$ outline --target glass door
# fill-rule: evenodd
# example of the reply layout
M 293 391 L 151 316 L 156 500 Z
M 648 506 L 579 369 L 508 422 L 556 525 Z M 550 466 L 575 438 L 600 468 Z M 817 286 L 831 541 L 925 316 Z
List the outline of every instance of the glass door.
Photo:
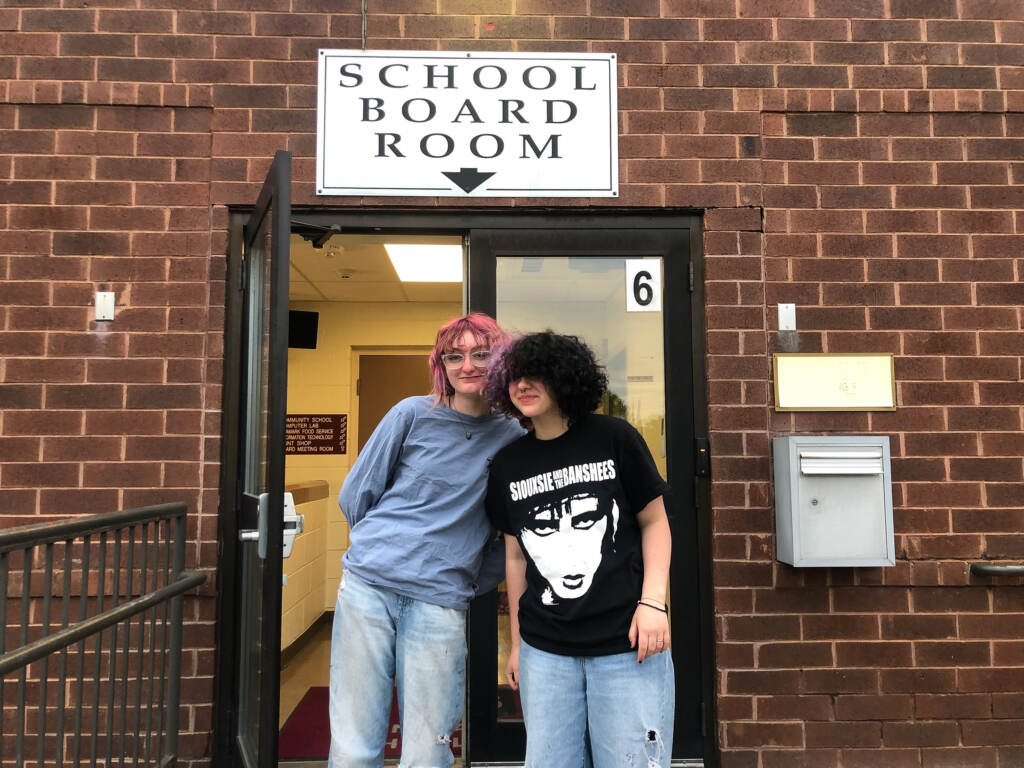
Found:
M 239 435 L 236 495 L 239 577 L 236 602 L 237 656 L 227 662 L 236 665 L 233 738 L 236 763 L 249 768 L 270 768 L 277 764 L 280 631 L 282 569 L 282 524 L 284 493 L 284 446 L 287 358 L 290 213 L 290 153 L 277 152 L 254 209 L 243 229 L 243 343 L 239 363 Z
M 582 337 L 606 366 L 610 387 L 601 411 L 628 420 L 643 435 L 660 470 L 674 489 L 666 503 L 674 536 L 670 597 L 677 695 L 674 758 L 703 758 L 701 604 L 698 573 L 698 533 L 694 502 L 694 438 L 691 331 L 689 292 L 689 230 L 474 230 L 471 237 L 470 307 L 493 313 L 504 328 L 513 332 L 550 329 Z M 518 696 L 503 680 L 509 645 L 508 606 L 504 588 L 473 603 L 470 622 L 470 665 L 469 749 L 472 762 L 514 762 L 523 760 L 525 739 Z

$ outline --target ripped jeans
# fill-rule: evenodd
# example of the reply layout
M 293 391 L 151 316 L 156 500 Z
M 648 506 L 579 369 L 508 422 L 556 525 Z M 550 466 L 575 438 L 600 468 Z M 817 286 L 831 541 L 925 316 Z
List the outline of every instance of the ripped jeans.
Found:
M 522 641 L 519 660 L 520 692 L 527 733 L 525 768 L 591 768 L 586 747 L 588 733 L 594 768 L 666 768 L 670 767 L 674 714 L 674 674 L 670 652 L 662 652 L 637 663 L 635 652 L 595 657 L 562 656 L 541 651 Z
M 339 588 L 332 635 L 329 706 L 332 740 L 328 768 L 380 768 L 386 741 L 394 737 L 387 731 L 394 683 L 397 679 L 398 701 L 402 735 L 401 768 L 450 768 L 454 761 L 449 738 L 461 721 L 464 706 L 466 645 L 464 611 L 433 605 L 376 587 L 345 571 Z

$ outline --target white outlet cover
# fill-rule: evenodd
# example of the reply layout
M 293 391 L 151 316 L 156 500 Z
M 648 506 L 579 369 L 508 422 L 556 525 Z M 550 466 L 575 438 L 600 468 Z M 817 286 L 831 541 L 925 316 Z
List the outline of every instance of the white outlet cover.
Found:
M 115 304 L 115 292 L 108 292 L 100 291 L 96 293 L 95 306 L 95 321 L 112 321 L 114 318 Z
M 796 325 L 795 304 L 791 303 L 778 303 L 778 331 L 796 331 Z

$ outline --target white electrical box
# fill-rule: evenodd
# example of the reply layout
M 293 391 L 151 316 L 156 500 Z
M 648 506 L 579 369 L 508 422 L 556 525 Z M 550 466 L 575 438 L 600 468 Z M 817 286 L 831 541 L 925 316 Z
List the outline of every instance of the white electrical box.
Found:
M 799 567 L 866 567 L 891 566 L 895 564 L 889 436 L 865 435 L 861 436 L 790 436 L 773 438 L 777 560 Z

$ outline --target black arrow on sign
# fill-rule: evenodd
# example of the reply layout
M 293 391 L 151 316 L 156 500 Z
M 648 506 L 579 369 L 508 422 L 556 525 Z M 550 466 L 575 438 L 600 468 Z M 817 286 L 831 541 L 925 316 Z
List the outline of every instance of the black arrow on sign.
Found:
M 444 175 L 467 193 L 471 192 L 481 184 L 495 174 L 495 172 L 480 172 L 475 168 L 467 168 L 463 167 L 457 172 L 442 172 Z

